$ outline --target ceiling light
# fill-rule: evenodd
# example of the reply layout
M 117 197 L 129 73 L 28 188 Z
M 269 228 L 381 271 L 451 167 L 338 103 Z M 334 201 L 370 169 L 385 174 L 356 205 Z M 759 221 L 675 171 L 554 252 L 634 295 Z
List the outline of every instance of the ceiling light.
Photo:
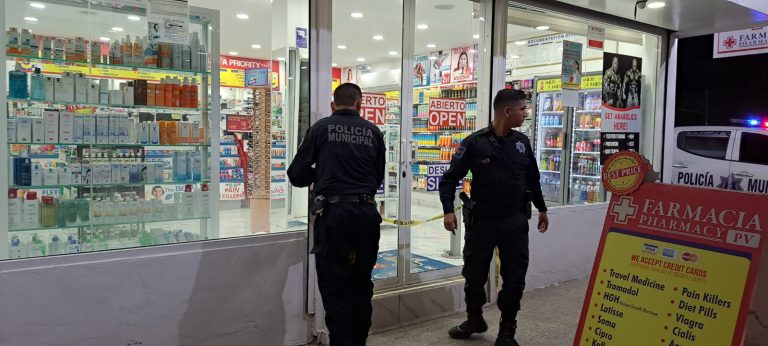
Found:
M 431 48 L 436 48 L 436 44 L 430 43 L 426 45 L 428 46 L 426 47 Z
M 485 21 L 485 18 L 483 17 L 479 17 L 480 22 L 481 21 Z
M 349 15 L 353 18 L 362 18 L 363 16 L 363 14 L 359 12 L 354 12 Z
M 141 19 L 141 17 L 134 15 L 129 15 L 127 18 L 132 21 L 140 21 Z
M 473 37 L 475 39 L 479 39 L 480 37 L 480 35 L 478 34 L 474 34 Z
M 347 49 L 347 46 L 343 45 L 338 45 L 337 48 L 339 49 L 343 49 L 341 50 L 346 49 Z
M 38 18 L 34 17 L 24 17 L 24 20 L 30 22 L 37 22 L 38 20 Z
M 649 1 L 646 6 L 648 8 L 652 9 L 656 9 L 661 8 L 666 6 L 666 3 L 663 1 Z
M 211 24 L 210 26 L 209 24 L 208 29 L 208 30 L 212 30 L 213 29 Z
M 429 56 L 428 59 L 431 60 L 437 60 L 437 57 L 435 56 Z
M 115 32 L 122 32 L 125 30 L 121 27 L 112 27 L 111 30 Z
M 333 66 L 331 67 L 335 67 L 339 66 L 335 63 L 330 64 Z
M 385 38 L 381 35 L 376 35 L 372 37 L 374 38 L 372 39 L 377 40 L 382 40 Z
M 110 41 L 110 38 L 108 37 L 100 37 L 100 39 L 99 37 L 100 41 L 106 41 L 104 42 L 109 41 Z
M 356 59 L 358 62 L 365 62 L 366 60 L 365 58 L 361 57 L 360 57 Z
M 237 56 L 238 54 L 239 53 L 235 51 L 231 51 L 227 53 L 230 55 Z
M 523 45 L 527 44 L 527 41 L 523 40 L 518 40 L 520 41 L 515 41 L 515 44 L 518 45 Z
M 245 13 L 238 13 L 237 15 L 236 13 L 236 18 L 243 20 L 245 20 L 249 19 L 249 15 Z
M 31 7 L 39 9 L 43 9 L 47 7 L 45 5 L 40 3 L 33 2 L 29 4 Z
M 251 47 L 255 49 L 260 49 L 262 48 L 261 45 L 256 44 L 252 44 Z
M 393 55 L 393 56 L 398 54 L 398 52 L 396 51 L 389 51 L 389 55 Z
M 542 26 L 538 26 L 534 29 L 541 30 L 549 30 L 550 28 L 549 26 L 543 25 Z
M 510 55 L 509 58 L 512 59 L 518 59 L 521 57 L 518 55 Z
M 416 26 L 417 29 L 424 30 L 428 29 L 428 25 L 424 24 L 420 24 Z
M 276 60 L 281 61 L 285 61 L 285 58 L 283 57 L 277 57 Z

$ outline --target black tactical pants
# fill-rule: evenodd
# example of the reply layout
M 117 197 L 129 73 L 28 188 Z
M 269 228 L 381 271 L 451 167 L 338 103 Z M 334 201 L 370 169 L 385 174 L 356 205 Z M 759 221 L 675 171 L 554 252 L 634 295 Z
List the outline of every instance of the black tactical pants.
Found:
M 502 289 L 499 293 L 497 305 L 501 311 L 502 320 L 509 321 L 514 321 L 519 310 L 529 261 L 528 238 L 528 220 L 522 212 L 511 217 L 503 219 L 493 219 L 477 217 L 467 229 L 465 235 L 465 243 L 463 251 L 464 266 L 462 272 L 465 279 L 465 298 L 468 314 L 482 314 L 482 307 L 486 302 L 485 285 L 488 277 L 490 265 L 496 246 L 499 250 L 500 264 L 500 274 L 503 280 Z
M 375 206 L 364 204 L 332 204 L 325 207 L 324 213 L 315 220 L 314 247 L 312 251 L 315 255 L 319 288 L 326 313 L 325 319 L 329 332 L 330 346 L 340 346 L 365 345 L 371 323 L 373 286 L 371 276 L 377 257 L 381 218 Z

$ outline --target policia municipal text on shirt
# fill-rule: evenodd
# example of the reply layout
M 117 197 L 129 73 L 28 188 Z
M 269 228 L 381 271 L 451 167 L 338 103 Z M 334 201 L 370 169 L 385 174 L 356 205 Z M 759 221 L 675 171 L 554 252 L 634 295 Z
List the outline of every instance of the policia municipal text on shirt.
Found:
M 461 339 L 468 338 L 474 333 L 481 333 L 487 331 L 487 325 L 482 316 L 482 306 L 486 303 L 485 287 L 494 250 L 498 247 L 501 265 L 500 272 L 503 282 L 497 304 L 502 313 L 499 332 L 495 346 L 518 345 L 514 338 L 517 326 L 516 319 L 524 287 L 529 258 L 528 251 L 528 223 L 531 200 L 539 211 L 538 230 L 544 233 L 548 227 L 548 218 L 539 180 L 540 174 L 534 158 L 529 139 L 523 134 L 511 129 L 520 126 L 527 115 L 526 96 L 522 91 L 506 89 L 499 92 L 493 101 L 494 118 L 491 126 L 473 133 L 463 141 L 451 160 L 450 168 L 445 172 L 439 187 L 441 201 L 444 213 L 444 227 L 453 232 L 457 226 L 457 219 L 453 211 L 456 187 L 459 181 L 465 177 L 468 171 L 472 171 L 471 200 L 463 193 L 466 233 L 463 253 L 464 263 L 462 274 L 465 278 L 465 299 L 467 307 L 468 320 L 450 329 L 449 334 L 452 338 Z
M 309 130 L 288 170 L 288 176 L 293 186 L 306 187 L 314 183 L 310 211 L 315 215 L 313 252 L 315 256 L 318 284 L 326 313 L 325 318 L 329 331 L 330 345 L 335 346 L 365 345 L 371 323 L 373 286 L 370 275 L 377 258 L 381 219 L 373 196 L 384 180 L 385 160 L 385 147 L 381 131 L 372 123 L 360 117 L 361 101 L 361 89 L 355 84 L 345 83 L 336 88 L 332 105 L 333 114 L 315 123 Z

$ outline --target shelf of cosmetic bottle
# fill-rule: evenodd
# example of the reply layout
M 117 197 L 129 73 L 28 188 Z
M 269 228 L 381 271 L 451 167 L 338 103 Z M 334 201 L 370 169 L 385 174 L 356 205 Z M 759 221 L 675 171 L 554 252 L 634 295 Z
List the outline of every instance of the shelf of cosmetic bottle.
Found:
M 95 107 L 108 108 L 131 109 L 141 112 L 153 113 L 164 112 L 162 111 L 177 113 L 188 113 L 195 112 L 210 111 L 210 108 L 171 107 L 161 106 L 137 105 L 105 104 L 81 102 L 60 101 L 44 100 L 39 100 L 24 98 L 8 98 L 7 102 L 34 104 L 43 104 L 55 106 L 76 106 Z
M 211 71 L 196 71 L 190 70 L 159 67 L 140 66 L 136 65 L 110 64 L 96 63 L 92 63 L 85 61 L 81 61 L 51 58 L 45 58 L 34 55 L 6 54 L 8 60 L 21 59 L 49 62 L 59 65 L 64 65 L 88 67 L 107 69 L 114 69 L 140 71 L 181 75 L 189 75 L 194 76 L 198 75 L 205 76 L 210 75 Z M 110 78 L 105 76 L 97 78 Z
M 153 223 L 171 222 L 186 221 L 207 220 L 211 218 L 209 215 L 204 217 L 184 218 L 177 218 L 153 220 L 138 220 L 118 222 L 109 222 L 93 223 L 87 222 L 74 225 L 43 227 L 34 227 L 14 229 L 9 229 L 9 232 L 43 231 L 48 230 L 68 229 L 77 228 L 86 228 L 110 226 Z
M 9 185 L 9 189 L 27 189 L 31 190 L 44 189 L 53 189 L 76 188 L 91 189 L 117 187 L 139 187 L 151 185 L 178 185 L 211 183 L 211 180 L 201 180 L 197 181 L 173 181 L 153 182 L 131 183 L 121 183 L 99 184 L 75 184 L 53 185 L 41 185 L 29 186 Z
M 75 146 L 95 148 L 122 148 L 145 147 L 157 147 L 180 148 L 186 147 L 190 148 L 203 147 L 210 147 L 210 144 L 199 144 L 197 143 L 193 144 L 189 143 L 179 144 L 139 144 L 135 143 L 129 144 L 98 144 L 76 143 L 33 143 L 13 142 L 9 142 L 8 145 L 21 145 L 44 146 Z

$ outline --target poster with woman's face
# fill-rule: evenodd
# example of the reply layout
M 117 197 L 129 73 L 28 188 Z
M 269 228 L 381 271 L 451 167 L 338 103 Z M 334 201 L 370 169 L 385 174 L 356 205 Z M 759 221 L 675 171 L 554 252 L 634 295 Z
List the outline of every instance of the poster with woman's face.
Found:
M 446 51 L 438 51 L 429 53 L 429 59 L 431 71 L 430 74 L 430 85 L 435 85 L 446 84 L 450 83 L 451 66 L 450 65 L 450 53 Z
M 472 80 L 474 76 L 473 69 L 474 62 L 470 55 L 468 47 L 464 47 L 460 48 L 453 48 L 451 51 L 451 60 L 452 64 L 451 71 L 451 78 L 450 80 L 452 83 L 468 81 Z
M 358 83 L 357 78 L 357 71 L 355 67 L 344 67 L 342 71 L 342 83 L 353 83 L 357 84 Z

